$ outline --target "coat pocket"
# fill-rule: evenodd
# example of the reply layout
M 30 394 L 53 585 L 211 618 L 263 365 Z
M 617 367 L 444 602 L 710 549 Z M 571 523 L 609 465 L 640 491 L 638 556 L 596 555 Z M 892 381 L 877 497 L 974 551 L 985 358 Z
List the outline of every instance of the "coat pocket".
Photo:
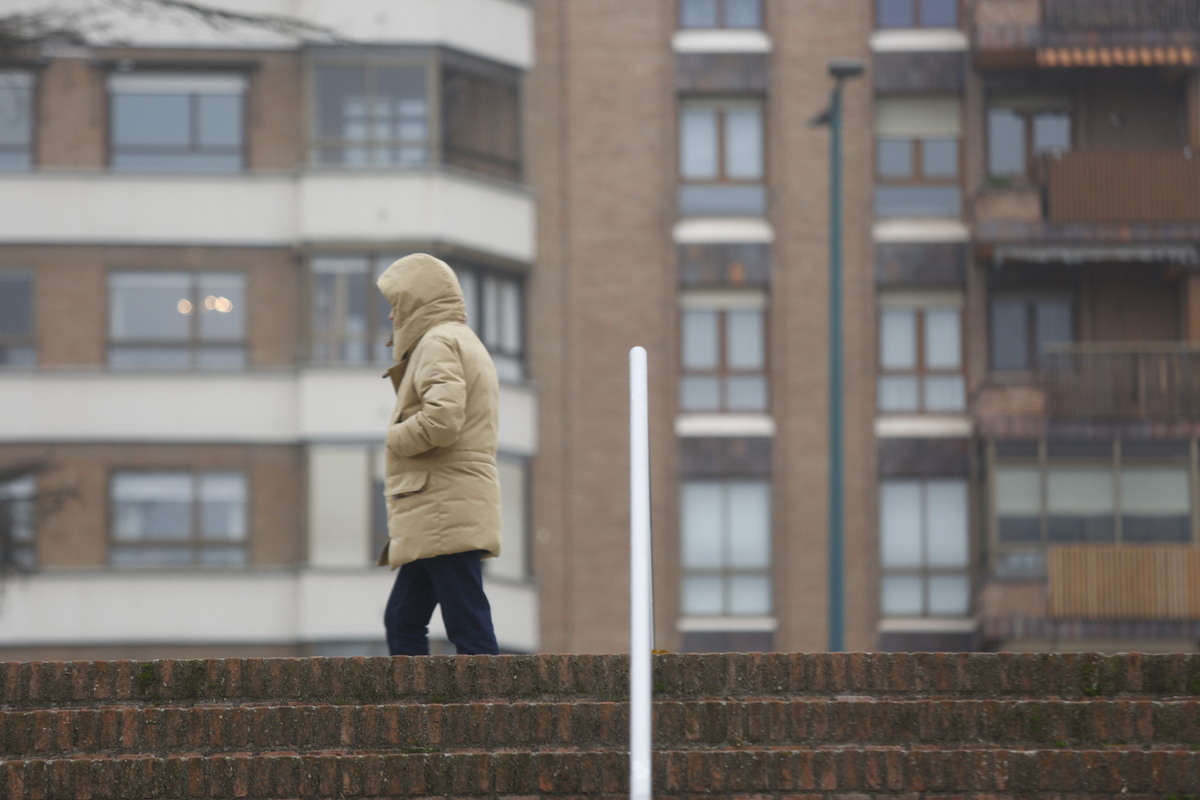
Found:
M 427 484 L 429 471 L 413 471 L 395 474 L 387 477 L 385 483 L 385 496 L 394 497 L 408 495 L 422 491 Z

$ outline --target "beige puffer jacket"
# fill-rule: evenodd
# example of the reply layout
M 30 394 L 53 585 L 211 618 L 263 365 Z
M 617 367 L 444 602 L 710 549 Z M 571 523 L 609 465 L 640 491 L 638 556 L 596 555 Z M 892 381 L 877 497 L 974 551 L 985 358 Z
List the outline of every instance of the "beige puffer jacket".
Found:
M 396 391 L 396 402 L 386 436 L 385 489 L 390 541 L 377 562 L 395 568 L 417 559 L 475 550 L 485 551 L 484 556 L 499 556 L 501 535 L 500 492 L 496 461 L 499 389 L 496 369 L 484 345 L 466 323 L 466 308 L 458 280 L 448 265 L 432 256 L 417 253 L 394 262 L 376 281 L 394 311 L 393 355 L 397 363 L 387 373 Z

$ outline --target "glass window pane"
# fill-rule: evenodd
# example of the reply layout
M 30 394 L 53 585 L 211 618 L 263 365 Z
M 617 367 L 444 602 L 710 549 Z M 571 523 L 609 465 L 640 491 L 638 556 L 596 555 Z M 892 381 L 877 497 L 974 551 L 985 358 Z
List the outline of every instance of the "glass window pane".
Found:
M 916 312 L 912 309 L 886 308 L 881 312 L 880 323 L 880 354 L 881 364 L 884 369 L 905 370 L 915 369 L 917 364 L 917 340 Z
M 735 179 L 759 179 L 763 173 L 761 115 L 758 109 L 734 109 L 726 112 L 725 117 L 726 172 L 728 177 Z
M 1108 468 L 1084 468 L 1052 467 L 1047 469 L 1047 512 L 1048 536 L 1051 542 L 1107 542 L 1115 539 L 1113 471 Z
M 456 272 L 462 289 L 467 310 L 468 321 L 473 330 L 480 334 L 479 319 L 479 310 L 478 291 L 479 279 L 473 271 L 461 269 Z M 392 324 L 389 322 L 389 332 Z
M 727 340 L 728 350 L 727 359 L 729 368 L 740 370 L 761 370 L 765 365 L 763 313 L 758 310 L 740 310 L 726 312 Z
M 957 185 L 937 185 L 906 184 L 902 185 L 876 185 L 875 190 L 875 212 L 878 217 L 960 217 L 962 205 L 961 188 Z
M 190 96 L 183 94 L 125 94 L 113 93 L 111 100 L 111 124 L 112 146 L 116 151 L 126 147 L 149 146 L 187 148 L 191 142 L 191 117 Z
M 112 367 L 127 369 L 188 369 L 192 366 L 191 351 L 185 347 L 151 347 L 147 346 L 125 347 L 114 346 L 108 349 L 108 364 Z
M 240 147 L 242 142 L 242 129 L 243 99 L 241 95 L 206 95 L 196 97 L 199 117 L 197 124 L 199 141 L 197 143 L 199 147 Z
M 35 524 L 34 513 L 34 498 L 36 494 L 36 481 L 31 475 L 0 483 L 0 514 L 7 514 L 10 534 L 14 542 L 32 542 L 34 535 Z
M 682 111 L 680 153 L 681 171 L 684 178 L 695 180 L 716 178 L 718 173 L 717 132 L 717 123 L 716 112 L 711 109 L 688 108 Z
M 957 412 L 965 409 L 965 380 L 960 376 L 937 376 L 923 378 L 924 407 L 926 411 L 935 412 Z
M 358 67 L 319 67 L 315 72 L 316 109 L 317 136 L 323 138 L 362 140 L 367 139 L 366 88 L 366 69 Z
M 33 276 L 27 273 L 9 272 L 0 272 L 0 337 L 29 337 L 33 335 Z
M 987 154 L 988 174 L 994 176 L 1023 175 L 1026 169 L 1025 156 L 1025 126 L 1023 118 L 1013 110 L 1004 108 L 993 108 L 988 110 L 987 123 Z
M 716 369 L 719 363 L 718 312 L 712 310 L 694 309 L 685 309 L 682 314 L 683 331 L 682 342 L 682 361 L 685 370 L 703 370 Z
M 1127 542 L 1187 542 L 1191 540 L 1191 506 L 1188 469 L 1162 467 L 1126 467 L 1121 470 L 1120 502 L 1122 513 L 1122 539 Z
M 924 27 L 958 27 L 958 0 L 920 0 L 920 24 Z
M 192 561 L 192 552 L 190 548 L 184 547 L 144 547 L 115 546 L 110 548 L 109 555 L 110 562 L 113 566 L 124 567 L 169 567 L 190 565 Z
M 521 346 L 521 333 L 520 294 L 519 285 L 512 281 L 505 280 L 500 282 L 500 289 L 498 301 L 499 309 L 501 314 L 498 344 L 501 352 L 516 353 L 520 352 Z
M 199 308 L 199 335 L 202 340 L 239 340 L 245 337 L 244 275 L 237 273 L 198 273 L 197 278 L 197 304 Z
M 141 339 L 158 340 L 183 340 L 189 337 L 190 317 L 195 311 L 189 275 L 182 273 L 140 273 L 111 273 L 109 277 L 109 336 L 113 341 L 129 341 Z
M 1046 570 L 1045 563 L 1045 549 L 1040 550 L 1023 550 L 998 553 L 996 557 L 996 575 L 1000 577 L 1037 577 L 1044 576 Z
M 239 541 L 244 540 L 246 535 L 246 510 L 247 490 L 245 476 L 239 473 L 214 473 L 204 473 L 199 476 L 200 534 L 203 539 Z
M 925 363 L 927 368 L 940 370 L 945 369 L 959 369 L 961 365 L 961 334 L 960 313 L 958 309 L 948 308 L 944 309 L 928 309 L 925 313 Z
M 379 68 L 376 72 L 376 92 L 373 110 L 373 139 L 384 141 L 391 140 L 423 140 L 427 134 L 427 112 L 428 104 L 426 71 L 422 66 Z
M 726 518 L 722 487 L 718 482 L 686 482 L 682 488 L 682 512 L 681 517 L 682 561 L 683 566 L 686 570 L 720 568 L 725 564 L 725 559 L 722 530 Z
M 997 517 L 998 535 L 1000 543 L 1033 542 L 1041 541 L 1041 522 L 1040 470 L 1035 467 L 1003 467 L 997 466 L 994 476 L 995 509 Z
M 199 563 L 204 566 L 212 566 L 227 567 L 244 566 L 247 562 L 247 555 L 245 549 L 241 547 L 206 547 L 199 551 Z
M 878 402 L 880 411 L 891 412 L 916 411 L 920 406 L 918 378 L 914 377 L 881 376 L 878 380 Z
M 717 28 L 717 0 L 681 0 L 680 7 L 680 25 L 684 28 Z
M 1071 146 L 1071 134 L 1070 115 L 1065 111 L 1045 111 L 1036 113 L 1033 117 L 1033 146 L 1034 154 L 1052 153 L 1069 150 Z
M 931 139 L 921 139 L 922 163 L 922 171 L 925 177 L 942 178 L 952 178 L 958 175 L 959 167 L 958 140 L 954 138 Z
M 1037 340 L 1039 357 L 1045 354 L 1047 345 L 1072 342 L 1074 337 L 1070 302 L 1064 300 L 1044 300 L 1038 302 L 1036 308 Z
M 187 539 L 191 529 L 191 506 L 193 499 L 192 475 L 185 473 L 123 473 L 114 475 L 112 482 L 113 520 L 113 537 L 118 541 L 140 540 Z
M 729 543 L 729 564 L 736 568 L 768 568 L 771 561 L 771 535 L 770 490 L 766 483 L 759 481 L 731 481 L 728 486 L 728 518 L 732 527 L 728 533 Z
M 29 155 L 26 149 L 32 144 L 32 92 L 28 75 L 23 73 L 8 73 L 0 72 L 0 146 L 7 151 L 16 150 L 8 154 L 17 156 L 9 166 L 20 166 L 28 164 Z
M 876 0 L 877 25 L 881 28 L 900 27 L 912 27 L 916 26 L 915 7 L 915 0 Z
M 889 178 L 912 178 L 914 173 L 914 165 L 912 140 L 908 138 L 897 139 L 893 138 L 882 138 L 877 140 L 876 148 L 877 164 L 877 170 L 880 177 Z
M 713 377 L 683 377 L 680 384 L 680 406 L 683 411 L 715 411 L 721 409 L 720 384 L 720 379 Z
M 931 480 L 926 483 L 927 518 L 926 529 L 927 544 L 926 563 L 932 567 L 966 567 L 969 559 L 969 538 L 966 482 L 961 480 Z
M 992 368 L 996 370 L 1025 370 L 1031 368 L 1028 359 L 1028 340 L 1026 304 L 1019 300 L 994 300 L 991 309 L 991 327 L 990 336 Z
M 729 613 L 733 615 L 750 616 L 760 616 L 769 614 L 771 610 L 771 581 L 767 575 L 736 575 L 729 579 L 730 606 Z
M 718 576 L 685 576 L 682 582 L 682 614 L 693 616 L 711 616 L 722 615 L 726 609 L 723 596 L 723 581 Z
M 922 562 L 922 508 L 920 483 L 916 481 L 885 480 L 881 483 L 880 512 L 881 564 L 885 569 L 903 567 L 919 567 Z
M 966 616 L 970 609 L 970 584 L 967 575 L 934 575 L 929 578 L 929 614 L 940 616 Z
M 760 0 L 725 0 L 725 26 L 731 28 L 761 28 Z
M 881 599 L 882 613 L 886 616 L 917 616 L 923 614 L 924 606 L 922 596 L 922 583 L 920 578 L 916 576 L 894 575 L 884 575 L 881 582 Z
M 727 392 L 726 410 L 737 412 L 748 412 L 765 410 L 767 406 L 767 382 L 765 378 L 757 377 L 732 377 L 725 380 Z

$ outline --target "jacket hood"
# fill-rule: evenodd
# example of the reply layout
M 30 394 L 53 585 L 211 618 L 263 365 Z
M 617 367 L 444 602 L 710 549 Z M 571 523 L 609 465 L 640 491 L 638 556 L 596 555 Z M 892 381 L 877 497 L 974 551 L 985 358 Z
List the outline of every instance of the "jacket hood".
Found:
M 392 263 L 378 278 L 377 286 L 391 306 L 394 315 L 392 344 L 394 360 L 399 363 L 405 360 L 419 339 L 433 326 L 446 322 L 466 322 L 466 308 L 461 288 L 455 273 L 446 263 L 430 255 L 418 253 L 406 256 Z

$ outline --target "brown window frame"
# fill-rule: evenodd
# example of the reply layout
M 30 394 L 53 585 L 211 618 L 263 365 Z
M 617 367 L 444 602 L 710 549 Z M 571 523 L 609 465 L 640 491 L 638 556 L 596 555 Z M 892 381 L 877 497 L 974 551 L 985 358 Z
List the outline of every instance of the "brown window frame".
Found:
M 686 26 L 684 18 L 685 6 L 689 0 L 678 0 L 677 19 L 679 30 L 766 30 L 766 12 L 764 0 L 753 0 L 757 6 L 757 14 L 760 24 L 756 26 L 735 26 L 727 24 L 728 16 L 726 12 L 730 0 L 713 0 L 716 10 L 717 25 L 709 27 Z
M 915 313 L 915 366 L 911 369 L 898 369 L 885 367 L 883 360 L 883 347 L 879 346 L 877 356 L 877 368 L 879 377 L 911 377 L 915 379 L 918 387 L 916 408 L 897 410 L 879 408 L 880 414 L 907 414 L 934 413 L 961 414 L 967 412 L 966 391 L 967 357 L 965 316 L 962 305 L 932 302 L 893 303 L 882 303 L 877 311 L 880 336 L 883 332 L 883 315 L 889 311 L 904 310 Z M 933 369 L 926 364 L 926 328 L 928 312 L 953 309 L 958 315 L 959 357 L 959 366 L 953 369 Z M 963 406 L 957 410 L 927 409 L 924 379 L 929 377 L 958 377 L 964 382 Z
M 740 99 L 708 100 L 689 99 L 682 102 L 679 107 L 678 171 L 680 185 L 736 185 L 755 186 L 764 184 L 770 168 L 767 162 L 766 133 L 766 104 L 759 99 L 739 98 Z M 717 118 L 715 147 L 716 151 L 716 176 L 702 178 L 688 176 L 684 170 L 684 130 L 683 117 L 690 110 L 707 110 L 716 114 Z M 757 112 L 759 121 L 758 153 L 760 164 L 759 175 L 752 177 L 733 177 L 728 172 L 726 145 L 727 137 L 727 115 L 731 110 L 752 109 Z
M 715 303 L 692 306 L 684 305 L 679 312 L 680 352 L 679 373 L 679 409 L 685 413 L 769 413 L 771 408 L 770 383 L 771 363 L 769 341 L 769 310 L 766 304 L 759 307 L 746 307 Z M 762 366 L 756 369 L 736 369 L 729 365 L 729 313 L 752 311 L 758 314 L 763 352 Z M 689 368 L 685 362 L 685 318 L 689 312 L 708 312 L 717 314 L 717 365 L 711 369 Z M 729 400 L 729 381 L 737 378 L 760 378 L 764 384 L 764 404 L 760 409 L 746 409 L 731 407 Z M 714 379 L 718 387 L 718 402 L 715 408 L 691 408 L 684 398 L 684 381 L 689 378 Z
M 881 25 L 880 3 L 887 0 L 874 0 L 872 12 L 875 30 L 908 30 L 912 29 L 933 30 L 960 30 L 963 23 L 963 9 L 961 3 L 955 0 L 955 24 L 951 26 L 922 24 L 922 9 L 926 0 L 907 0 L 911 3 L 913 24 L 909 26 L 885 26 Z

